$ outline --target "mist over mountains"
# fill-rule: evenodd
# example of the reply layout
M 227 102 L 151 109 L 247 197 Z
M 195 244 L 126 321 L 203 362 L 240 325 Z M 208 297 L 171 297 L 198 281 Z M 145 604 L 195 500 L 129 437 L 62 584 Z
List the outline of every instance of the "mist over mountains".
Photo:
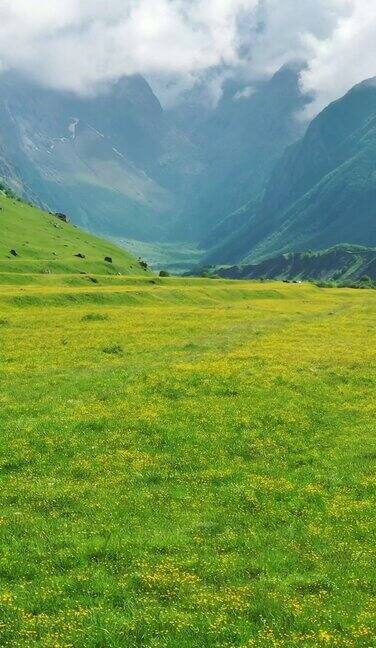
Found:
M 231 216 L 233 227 L 227 238 L 213 234 L 212 243 L 215 248 L 207 257 L 207 262 L 222 263 L 257 261 L 275 254 L 291 251 L 319 250 L 334 245 L 346 243 L 376 246 L 376 83 L 372 78 L 356 86 L 341 99 L 331 104 L 311 122 L 304 137 L 286 150 L 274 169 L 261 199 L 246 206 L 240 216 L 236 214 Z
M 337 244 L 376 245 L 375 207 L 376 203 L 376 83 L 372 80 L 359 84 L 343 97 L 327 107 L 309 124 L 301 118 L 311 98 L 302 92 L 300 81 L 302 65 L 285 65 L 270 78 L 248 85 L 233 78 L 224 81 L 222 93 L 217 104 L 203 101 L 200 85 L 186 91 L 177 105 L 164 108 L 142 75 L 124 76 L 107 90 L 95 95 L 84 95 L 43 87 L 20 74 L 5 73 L 0 76 L 0 176 L 23 197 L 50 210 L 68 212 L 74 222 L 100 234 L 121 239 L 131 238 L 149 242 L 186 242 L 200 247 L 204 254 L 204 263 L 217 265 L 254 262 L 281 253 L 323 249 Z
M 163 109 L 147 82 L 139 75 L 120 79 L 108 92 L 89 97 L 43 88 L 20 76 L 8 73 L 0 78 L 0 140 L 3 175 L 10 185 L 27 197 L 54 211 L 68 211 L 75 223 L 108 235 L 133 237 L 145 240 L 199 240 L 216 223 L 262 190 L 271 169 L 288 144 L 296 140 L 302 131 L 302 126 L 295 118 L 295 114 L 304 104 L 298 85 L 298 69 L 285 67 L 268 81 L 260 82 L 249 94 L 234 81 L 225 84 L 223 96 L 216 107 L 205 105 L 189 92 L 180 106 L 169 110 Z
M 123 79 L 113 86 L 111 93 L 87 98 L 43 88 L 20 77 L 8 74 L 0 80 L 0 136 L 2 159 L 11 167 L 4 173 L 9 184 L 23 187 L 23 195 L 32 200 L 36 197 L 43 206 L 53 210 L 67 211 L 75 222 L 93 230 L 105 233 L 155 237 L 160 236 L 175 199 L 167 187 L 159 183 L 174 156 L 184 158 L 185 141 L 174 130 L 166 120 L 160 105 L 147 83 L 139 76 Z

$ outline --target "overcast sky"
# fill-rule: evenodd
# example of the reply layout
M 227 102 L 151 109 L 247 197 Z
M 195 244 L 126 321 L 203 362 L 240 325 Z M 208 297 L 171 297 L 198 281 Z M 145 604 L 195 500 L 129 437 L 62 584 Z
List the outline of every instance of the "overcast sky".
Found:
M 166 103 L 177 98 L 182 89 L 192 86 L 199 79 L 210 78 L 214 96 L 219 93 L 221 79 L 227 75 L 239 75 L 247 83 L 260 76 L 269 75 L 291 59 L 307 60 L 308 67 L 302 74 L 302 89 L 314 93 L 315 99 L 309 110 L 313 114 L 361 80 L 376 75 L 376 0 L 0 0 L 0 69 L 20 70 L 49 86 L 86 93 L 98 91 L 101 86 L 125 74 L 140 73 L 147 77 Z

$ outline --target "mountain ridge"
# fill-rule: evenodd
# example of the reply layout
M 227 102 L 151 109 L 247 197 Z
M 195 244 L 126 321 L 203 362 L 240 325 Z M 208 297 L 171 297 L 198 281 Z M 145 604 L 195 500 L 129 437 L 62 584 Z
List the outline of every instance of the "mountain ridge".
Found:
M 145 79 L 138 75 L 125 77 L 95 96 L 79 96 L 42 87 L 20 76 L 4 72 L 0 77 L 0 175 L 19 193 L 50 211 L 68 211 L 76 223 L 101 234 L 151 241 L 197 241 L 227 213 L 239 207 L 263 186 L 275 161 L 288 145 L 302 134 L 291 115 L 304 103 L 298 87 L 297 69 L 284 68 L 271 78 L 258 82 L 253 92 L 244 93 L 244 82 L 226 82 L 222 97 L 216 106 L 197 104 L 191 113 L 181 106 L 173 110 L 164 109 Z
M 340 285 L 345 284 L 363 282 L 376 282 L 376 249 L 353 245 L 339 245 L 332 248 L 316 252 L 311 251 L 305 252 L 293 252 L 275 256 L 255 264 L 243 265 L 221 268 L 207 269 L 221 277 L 231 279 L 271 279 L 297 281 L 332 281 Z
M 209 252 L 206 258 L 206 263 L 256 262 L 276 254 L 294 250 L 298 252 L 310 249 L 318 250 L 342 243 L 350 243 L 372 246 L 376 245 L 376 85 L 371 79 L 356 86 L 342 98 L 330 105 L 312 121 L 303 139 L 289 147 L 275 167 L 259 205 L 249 213 L 242 226 Z

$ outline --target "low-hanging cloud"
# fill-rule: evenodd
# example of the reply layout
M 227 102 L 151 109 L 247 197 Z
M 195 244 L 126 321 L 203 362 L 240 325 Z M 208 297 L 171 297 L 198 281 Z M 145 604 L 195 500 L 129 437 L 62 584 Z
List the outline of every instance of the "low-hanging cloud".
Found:
M 313 93 L 314 101 L 307 107 L 306 112 L 308 117 L 313 116 L 330 102 L 341 96 L 353 86 L 362 81 L 376 76 L 376 5 L 373 0 L 350 0 L 346 2 L 338 2 L 339 6 L 346 5 L 344 15 L 340 16 L 335 28 L 327 38 L 320 39 L 311 34 L 305 34 L 306 47 L 309 53 L 307 69 L 302 72 L 301 80 L 302 90 Z
M 217 95 L 222 78 L 237 74 L 244 78 L 246 87 L 253 79 L 271 74 L 290 60 L 303 60 L 308 64 L 301 77 L 302 88 L 315 97 L 308 111 L 313 114 L 330 101 L 341 95 L 355 83 L 376 73 L 376 6 L 369 0 L 110 0 L 0 0 L 0 69 L 19 71 L 50 87 L 82 93 L 91 93 L 124 75 L 140 73 L 149 78 L 162 94 L 162 100 L 171 101 L 183 90 L 192 86 L 199 80 L 208 78 Z
M 80 92 L 87 92 L 104 82 L 135 73 L 176 77 L 188 77 L 217 66 L 235 66 L 239 64 L 240 34 L 238 23 L 244 12 L 252 11 L 257 5 L 257 0 L 110 0 L 12 0 L 0 0 L 0 60 L 3 67 L 25 71 L 45 84 Z

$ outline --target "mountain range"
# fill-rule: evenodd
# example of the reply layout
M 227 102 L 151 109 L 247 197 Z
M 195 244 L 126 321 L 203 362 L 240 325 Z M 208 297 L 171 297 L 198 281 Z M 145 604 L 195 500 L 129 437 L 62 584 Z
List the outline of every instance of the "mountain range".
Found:
M 295 117 L 304 107 L 308 99 L 302 95 L 299 86 L 299 65 L 284 67 L 268 81 L 256 84 L 252 87 L 244 87 L 230 80 L 224 85 L 222 97 L 215 109 L 203 111 L 201 101 L 196 101 L 189 95 L 184 103 L 171 112 L 179 126 L 195 148 L 202 166 L 200 172 L 193 177 L 186 200 L 182 234 L 186 237 L 188 223 L 194 238 L 205 239 L 212 229 L 229 214 L 261 194 L 276 163 L 288 145 L 296 141 L 304 133 L 306 125 Z
M 289 147 L 275 167 L 262 196 L 258 201 L 252 201 L 220 223 L 205 242 L 206 247 L 211 244 L 213 248 L 206 257 L 206 263 L 225 263 L 258 261 L 276 254 L 291 251 L 317 250 L 343 243 L 349 243 L 368 246 L 376 246 L 376 80 L 368 80 L 355 87 L 344 97 L 329 106 L 313 120 L 303 138 Z
M 123 79 L 107 93 L 94 97 L 80 97 L 39 87 L 22 78 L 7 74 L 0 78 L 0 152 L 4 178 L 15 190 L 22 186 L 24 196 L 49 209 L 68 212 L 75 222 L 95 231 L 114 234 L 127 232 L 131 236 L 146 235 L 152 238 L 159 236 L 173 208 L 174 200 L 169 190 L 158 182 L 175 154 L 179 157 L 180 147 L 184 150 L 186 144 L 166 122 L 162 109 L 147 83 L 140 76 Z
M 261 82 L 251 91 L 244 92 L 244 85 L 227 82 L 217 106 L 206 103 L 194 91 L 184 97 L 180 105 L 164 110 L 147 82 L 140 75 L 124 78 L 95 96 L 81 96 L 40 87 L 25 78 L 10 73 L 0 76 L 0 176 L 24 197 L 50 210 L 68 212 L 74 222 L 102 234 L 153 241 L 172 240 L 198 241 L 219 220 L 261 190 L 273 166 L 286 147 L 299 137 L 303 129 L 293 115 L 305 103 L 298 88 L 298 69 L 285 67 L 270 80 Z
M 339 245 L 328 249 L 316 252 L 287 253 L 266 259 L 258 263 L 215 269 L 215 274 L 223 278 L 240 279 L 274 279 L 294 281 L 312 281 L 333 282 L 339 285 L 357 284 L 362 283 L 366 285 L 376 282 L 376 248 L 369 248 L 353 245 Z
M 217 102 L 203 101 L 203 88 L 197 87 L 183 95 L 179 104 L 169 108 L 163 108 L 147 81 L 139 75 L 123 78 L 97 95 L 79 96 L 42 87 L 18 75 L 5 73 L 0 76 L 0 177 L 22 197 L 50 211 L 68 212 L 73 222 L 97 233 L 119 239 L 137 239 L 149 242 L 184 242 L 201 247 L 205 265 L 250 265 L 286 253 L 325 249 L 342 244 L 376 247 L 376 81 L 371 79 L 360 84 L 324 110 L 309 125 L 300 118 L 309 97 L 301 95 L 299 81 L 300 65 L 285 66 L 271 78 L 249 85 L 231 80 L 225 82 L 222 95 Z

